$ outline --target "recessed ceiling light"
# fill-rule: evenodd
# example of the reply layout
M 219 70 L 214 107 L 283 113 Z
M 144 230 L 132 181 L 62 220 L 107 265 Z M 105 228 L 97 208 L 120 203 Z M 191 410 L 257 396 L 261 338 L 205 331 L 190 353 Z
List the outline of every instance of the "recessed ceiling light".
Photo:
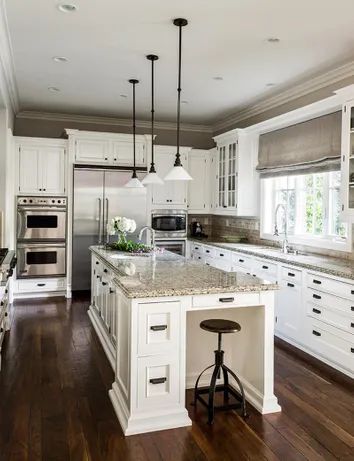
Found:
M 182 100 L 181 103 L 183 104 L 187 104 L 190 103 L 186 100 Z
M 276 83 L 270 82 L 265 84 L 267 85 L 265 86 L 269 87 L 272 87 L 276 85 Z
M 125 94 L 120 94 L 120 97 L 123 98 L 127 98 L 127 95 Z
M 60 91 L 60 89 L 56 87 L 50 86 L 52 87 L 48 87 L 48 91 L 55 93 L 61 92 Z
M 58 7 L 59 11 L 66 13 L 69 13 L 77 11 L 77 6 L 72 4 L 59 4 Z
M 63 56 L 55 56 L 51 59 L 53 59 L 53 61 L 60 63 L 68 62 L 68 58 L 67 58 Z
M 212 78 L 217 81 L 222 81 L 223 79 L 223 77 L 221 76 L 216 76 Z
M 280 39 L 276 37 L 270 37 L 266 40 L 270 43 L 279 43 L 280 41 Z

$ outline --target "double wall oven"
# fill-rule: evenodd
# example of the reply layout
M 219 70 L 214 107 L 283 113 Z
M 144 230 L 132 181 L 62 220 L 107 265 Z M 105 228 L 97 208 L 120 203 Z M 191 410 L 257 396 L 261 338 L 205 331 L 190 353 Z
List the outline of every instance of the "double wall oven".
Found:
M 151 226 L 155 231 L 155 240 L 156 246 L 165 248 L 167 250 L 183 256 L 185 255 L 187 232 L 187 211 L 178 209 L 176 210 L 157 210 L 152 212 L 151 222 Z
M 66 272 L 66 239 L 67 217 L 67 197 L 30 197 L 19 196 L 17 199 L 17 256 L 18 260 L 17 269 L 17 278 L 65 276 Z

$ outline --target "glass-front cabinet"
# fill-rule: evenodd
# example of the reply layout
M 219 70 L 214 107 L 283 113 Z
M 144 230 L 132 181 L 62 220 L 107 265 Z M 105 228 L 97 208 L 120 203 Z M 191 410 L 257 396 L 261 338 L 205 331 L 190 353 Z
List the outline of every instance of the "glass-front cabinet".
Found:
M 342 182 L 341 186 L 342 208 L 343 219 L 353 222 L 354 220 L 354 99 L 343 105 L 342 120 L 342 153 L 341 157 L 342 163 Z
M 238 170 L 237 166 L 238 164 L 237 160 L 238 150 L 238 141 L 232 142 L 218 146 L 218 158 L 217 181 L 217 191 L 216 210 L 235 211 L 237 207 L 237 182 Z

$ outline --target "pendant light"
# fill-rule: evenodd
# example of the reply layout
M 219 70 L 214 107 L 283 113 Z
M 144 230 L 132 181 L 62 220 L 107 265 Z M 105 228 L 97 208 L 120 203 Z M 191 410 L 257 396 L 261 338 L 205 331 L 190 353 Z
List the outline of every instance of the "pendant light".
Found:
M 158 55 L 150 54 L 145 57 L 151 62 L 151 97 L 152 95 L 151 102 L 151 163 L 149 172 L 142 181 L 142 184 L 146 185 L 153 184 L 159 184 L 159 185 L 163 184 L 163 180 L 159 177 L 156 171 L 154 161 L 154 101 L 154 62 L 158 60 Z
M 140 180 L 138 178 L 136 172 L 136 139 L 135 141 L 136 133 L 136 129 L 135 102 L 135 87 L 138 82 L 139 84 L 139 81 L 135 79 L 130 79 L 128 82 L 132 84 L 133 92 L 133 171 L 132 178 L 126 183 L 124 187 L 129 188 L 142 188 L 144 187 Z
M 177 90 L 178 94 L 177 105 L 177 149 L 174 166 L 166 176 L 165 181 L 173 180 L 176 181 L 185 181 L 193 179 L 185 169 L 183 168 L 180 157 L 180 120 L 181 90 L 181 59 L 182 37 L 182 28 L 188 24 L 188 20 L 181 18 L 173 20 L 173 24 L 179 28 L 179 47 L 178 70 L 178 86 Z

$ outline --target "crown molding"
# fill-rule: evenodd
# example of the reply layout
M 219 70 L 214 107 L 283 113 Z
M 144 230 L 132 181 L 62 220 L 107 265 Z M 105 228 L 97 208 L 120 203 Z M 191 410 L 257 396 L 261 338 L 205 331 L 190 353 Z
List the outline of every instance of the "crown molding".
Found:
M 74 114 L 57 113 L 34 111 L 22 111 L 17 113 L 16 118 L 25 119 L 55 121 L 67 122 L 86 123 L 102 125 L 123 126 L 127 126 L 131 127 L 132 123 L 131 119 L 123 119 L 111 117 L 78 115 Z M 207 125 L 181 124 L 181 130 L 186 131 L 203 132 L 212 134 L 212 127 Z M 176 123 L 156 121 L 154 125 L 156 129 L 169 130 L 176 130 Z M 137 120 L 136 125 L 138 128 L 151 129 L 151 121 Z
M 287 103 L 300 97 L 304 96 L 349 77 L 354 77 L 354 61 L 350 61 L 336 68 L 316 76 L 296 85 L 268 98 L 262 100 L 239 111 L 232 115 L 225 118 L 219 122 L 215 123 L 213 127 L 214 131 L 219 131 L 236 124 L 239 122 L 260 114 L 266 111 Z
M 0 0 L 0 84 L 4 92 L 3 96 L 7 107 L 11 106 L 14 113 L 17 113 L 19 109 L 19 98 L 15 75 L 13 60 L 13 55 L 9 31 L 5 4 L 5 0 Z

